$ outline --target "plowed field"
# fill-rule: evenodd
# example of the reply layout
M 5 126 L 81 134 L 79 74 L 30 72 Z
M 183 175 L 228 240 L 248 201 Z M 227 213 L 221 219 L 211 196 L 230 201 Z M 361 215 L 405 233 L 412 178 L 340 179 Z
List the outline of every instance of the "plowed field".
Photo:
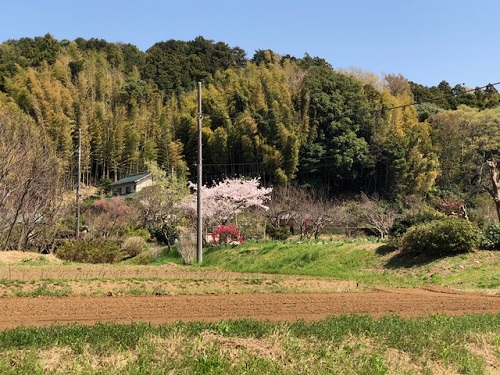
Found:
M 424 316 L 439 313 L 454 315 L 480 313 L 500 313 L 500 296 L 435 289 L 399 289 L 365 292 L 333 293 L 285 293 L 190 295 L 160 296 L 112 296 L 106 297 L 86 296 L 23 298 L 0 298 L 0 329 L 11 328 L 21 325 L 28 326 L 45 326 L 57 323 L 69 323 L 92 324 L 99 322 L 116 322 L 120 323 L 147 322 L 158 324 L 180 321 L 215 321 L 242 318 L 277 321 L 316 320 L 332 315 L 359 313 L 377 316 L 388 314 L 396 314 L 406 317 Z
M 0 252 L 0 323 L 0 329 L 11 328 L 19 326 L 42 326 L 71 323 L 92 324 L 99 322 L 115 322 L 119 323 L 144 322 L 159 324 L 181 321 L 215 321 L 244 318 L 275 321 L 318 320 L 331 315 L 350 314 L 367 314 L 376 316 L 395 314 L 405 317 L 412 317 L 436 314 L 454 315 L 484 313 L 500 313 L 500 293 L 490 291 L 486 293 L 461 291 L 438 287 L 406 289 L 387 289 L 369 290 L 356 282 L 304 276 L 251 274 L 207 269 L 191 269 L 171 264 L 151 266 L 65 265 L 53 257 L 14 252 Z M 63 297 L 49 297 L 45 295 L 61 295 L 60 290 L 69 292 Z

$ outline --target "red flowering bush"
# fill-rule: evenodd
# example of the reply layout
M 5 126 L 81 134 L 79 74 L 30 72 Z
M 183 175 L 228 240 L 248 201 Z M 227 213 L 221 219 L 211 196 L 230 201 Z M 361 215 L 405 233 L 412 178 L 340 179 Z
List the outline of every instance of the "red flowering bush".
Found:
M 241 244 L 243 243 L 243 239 L 237 226 L 233 224 L 227 225 L 221 225 L 217 226 L 215 230 L 211 233 L 215 244 L 224 244 L 237 242 Z

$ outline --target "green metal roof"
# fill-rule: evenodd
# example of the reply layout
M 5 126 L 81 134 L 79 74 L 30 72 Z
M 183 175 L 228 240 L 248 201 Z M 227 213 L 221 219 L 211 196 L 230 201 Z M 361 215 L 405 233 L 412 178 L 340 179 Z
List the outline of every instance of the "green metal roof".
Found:
M 150 172 L 142 172 L 140 173 L 139 173 L 127 176 L 111 184 L 110 185 L 110 186 L 114 186 L 137 182 L 148 176 L 150 176 Z

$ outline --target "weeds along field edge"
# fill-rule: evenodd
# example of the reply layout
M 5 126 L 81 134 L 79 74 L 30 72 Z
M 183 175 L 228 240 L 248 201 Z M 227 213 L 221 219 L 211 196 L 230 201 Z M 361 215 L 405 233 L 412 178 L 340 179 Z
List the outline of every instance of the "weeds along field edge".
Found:
M 436 259 L 416 257 L 392 251 L 382 244 L 366 240 L 356 241 L 279 242 L 275 241 L 248 243 L 234 247 L 230 246 L 208 247 L 204 250 L 204 261 L 202 265 L 182 265 L 170 262 L 176 255 L 172 253 L 162 256 L 145 265 L 138 265 L 130 262 L 114 264 L 89 264 L 60 262 L 56 257 L 37 254 L 9 252 L 10 261 L 6 261 L 4 252 L 0 252 L 0 297 L 34 296 L 103 295 L 161 295 L 203 293 L 252 292 L 306 292 L 323 291 L 327 292 L 365 290 L 384 287 L 398 288 L 438 286 L 463 290 L 471 290 L 497 294 L 500 290 L 500 251 L 479 251 Z
M 423 318 L 404 319 L 396 316 L 377 318 L 361 315 L 345 315 L 314 322 L 297 321 L 293 323 L 259 322 L 251 320 L 222 321 L 215 323 L 179 323 L 157 326 L 141 323 L 128 325 L 110 324 L 55 326 L 47 328 L 30 328 L 22 327 L 0 331 L 0 369 L 2 373 L 110 373 L 189 373 L 200 374 L 210 372 L 223 373 L 229 371 L 241 373 L 250 371 L 256 374 L 283 373 L 350 373 L 373 374 L 398 373 L 447 373 L 492 374 L 500 367 L 499 349 L 500 345 L 500 314 L 468 315 L 456 317 L 439 315 Z

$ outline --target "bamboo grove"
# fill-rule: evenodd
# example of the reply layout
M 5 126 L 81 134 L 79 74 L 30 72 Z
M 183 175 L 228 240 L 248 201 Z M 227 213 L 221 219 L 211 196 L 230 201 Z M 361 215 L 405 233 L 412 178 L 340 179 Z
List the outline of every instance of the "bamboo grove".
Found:
M 446 81 L 430 88 L 408 81 L 400 75 L 378 76 L 369 72 L 338 70 L 319 57 L 280 56 L 268 50 L 258 50 L 250 60 L 242 49 L 199 37 L 189 42 L 171 40 L 157 43 L 145 52 L 132 45 L 95 39 L 57 40 L 50 36 L 10 40 L 0 44 L 0 105 L 3 124 L 31 127 L 35 138 L 31 150 L 18 149 L 25 153 L 45 152 L 44 161 L 54 163 L 65 188 L 70 189 L 76 180 L 76 150 L 78 129 L 82 135 L 82 182 L 96 185 L 105 180 L 114 181 L 131 173 L 143 171 L 147 162 L 154 161 L 163 169 L 178 176 L 193 178 L 196 172 L 197 81 L 203 82 L 203 137 L 205 182 L 216 181 L 224 177 L 238 175 L 262 178 L 265 184 L 282 185 L 292 183 L 316 187 L 331 195 L 363 192 L 393 199 L 414 194 L 424 195 L 436 189 L 451 189 L 461 193 L 472 193 L 481 183 L 484 162 L 496 154 L 500 141 L 500 97 L 493 84 L 470 91 L 459 85 L 452 87 Z M 6 158 L 8 145 L 4 145 L 0 157 Z

